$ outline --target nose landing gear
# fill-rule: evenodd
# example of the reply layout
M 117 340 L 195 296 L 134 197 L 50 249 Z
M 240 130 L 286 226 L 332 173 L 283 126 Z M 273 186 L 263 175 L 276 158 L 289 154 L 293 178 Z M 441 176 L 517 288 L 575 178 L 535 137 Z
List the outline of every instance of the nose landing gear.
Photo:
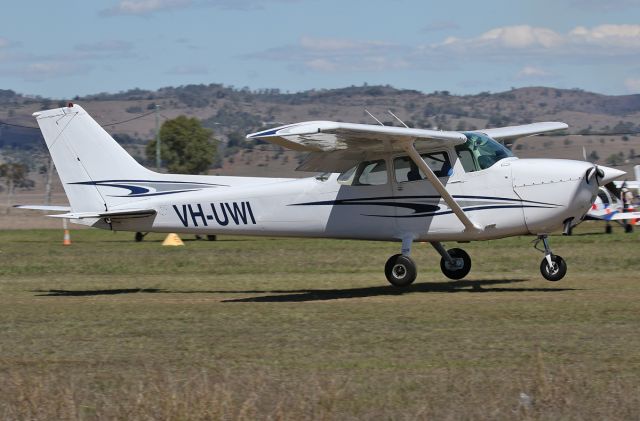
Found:
M 542 276 L 549 281 L 559 281 L 566 275 L 567 267 L 565 260 L 561 257 L 553 254 L 548 243 L 547 235 L 539 235 L 535 241 L 534 248 L 544 253 L 545 256 L 541 262 L 540 269 Z M 540 249 L 537 245 L 542 241 L 545 250 Z

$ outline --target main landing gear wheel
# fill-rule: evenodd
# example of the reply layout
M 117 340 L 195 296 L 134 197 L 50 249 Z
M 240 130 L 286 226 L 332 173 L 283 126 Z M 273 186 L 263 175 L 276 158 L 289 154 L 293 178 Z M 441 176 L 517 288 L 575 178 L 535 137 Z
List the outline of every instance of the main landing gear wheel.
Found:
M 471 257 L 462 249 L 454 248 L 446 251 L 453 260 L 453 264 L 449 262 L 443 257 L 441 258 L 440 265 L 443 274 L 447 277 L 454 280 L 459 280 L 465 277 L 470 272 L 471 266 Z
M 561 280 L 565 275 L 567 270 L 567 266 L 565 260 L 561 257 L 557 255 L 552 255 L 551 258 L 552 263 L 550 267 L 546 256 L 542 261 L 540 265 L 540 270 L 543 277 L 549 281 L 553 281 L 553 282 Z
M 416 265 L 410 257 L 400 254 L 396 254 L 389 258 L 385 265 L 385 274 L 388 281 L 393 285 L 399 287 L 406 287 L 413 283 L 417 275 Z
M 148 233 L 136 232 L 134 238 L 135 241 L 137 242 L 141 242 Z

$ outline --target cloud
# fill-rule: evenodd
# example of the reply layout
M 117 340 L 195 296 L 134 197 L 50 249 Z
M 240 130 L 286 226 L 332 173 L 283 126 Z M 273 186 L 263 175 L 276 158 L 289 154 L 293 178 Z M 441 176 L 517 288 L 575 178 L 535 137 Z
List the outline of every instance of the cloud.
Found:
M 19 68 L 3 69 L 0 74 L 19 77 L 27 81 L 34 82 L 43 81 L 56 78 L 74 76 L 87 73 L 91 70 L 91 66 L 85 63 L 76 63 L 65 61 L 57 61 L 52 60 L 48 61 L 42 61 L 30 63 Z
M 551 73 L 539 67 L 533 66 L 525 66 L 517 73 L 516 78 L 519 79 L 528 79 L 526 80 L 535 79 L 545 79 L 550 77 Z
M 423 27 L 422 32 L 434 32 L 445 31 L 456 30 L 460 28 L 458 24 L 452 21 L 435 21 L 437 22 L 432 22 Z
M 191 0 L 120 0 L 117 4 L 109 8 L 103 10 L 99 13 L 104 16 L 131 15 L 148 15 L 160 11 L 181 8 L 191 6 L 194 2 Z
M 280 62 L 297 71 L 330 72 L 355 71 L 388 71 L 406 69 L 443 71 L 493 62 L 500 62 L 524 66 L 513 76 L 518 79 L 539 79 L 556 77 L 552 73 L 538 65 L 530 65 L 526 63 L 544 63 L 549 60 L 549 67 L 561 64 L 578 64 L 591 67 L 603 63 L 626 63 L 635 62 L 640 54 L 640 25 L 603 24 L 594 27 L 578 26 L 566 32 L 555 31 L 549 28 L 524 25 L 497 27 L 467 38 L 448 37 L 437 43 L 418 45 L 404 45 L 380 41 L 326 38 L 303 37 L 296 43 L 275 47 L 243 57 L 251 59 Z
M 636 94 L 636 93 L 640 94 L 640 78 L 629 78 L 625 79 L 624 84 L 628 92 Z
M 639 7 L 640 5 L 637 0 L 605 0 L 607 1 L 599 0 L 572 0 L 570 6 L 577 8 L 584 8 L 592 10 L 605 12 L 614 11 L 621 11 L 633 8 Z
M 7 39 L 0 37 L 0 48 L 4 48 L 9 46 L 10 43 L 9 42 Z
M 301 0 L 120 0 L 113 6 L 103 10 L 98 13 L 102 16 L 120 16 L 124 15 L 143 16 L 147 16 L 159 12 L 195 7 L 214 7 L 219 9 L 234 10 L 246 10 L 263 8 L 268 3 L 293 3 Z
M 579 58 L 590 58 L 606 56 L 631 56 L 636 57 L 640 50 L 640 25 L 617 25 L 609 24 L 588 28 L 580 25 L 567 33 L 560 33 L 548 28 L 525 25 L 501 27 L 492 29 L 475 37 L 462 39 L 451 37 L 439 44 L 423 46 L 421 50 L 425 53 L 435 52 L 453 54 L 479 55 L 511 59 L 515 56 L 537 56 Z
M 120 52 L 129 51 L 132 49 L 132 45 L 129 41 L 113 40 L 106 40 L 92 43 L 77 44 L 74 48 L 76 51 L 85 52 Z
M 286 62 L 298 70 L 310 70 L 322 72 L 351 71 L 375 71 L 399 69 L 409 65 L 402 55 L 408 52 L 407 48 L 396 44 L 376 41 L 361 41 L 333 38 L 324 38 L 302 37 L 297 44 L 273 48 L 246 56 L 244 58 Z
M 168 71 L 167 74 L 176 75 L 205 75 L 210 73 L 209 67 L 204 65 L 180 65 L 176 66 Z

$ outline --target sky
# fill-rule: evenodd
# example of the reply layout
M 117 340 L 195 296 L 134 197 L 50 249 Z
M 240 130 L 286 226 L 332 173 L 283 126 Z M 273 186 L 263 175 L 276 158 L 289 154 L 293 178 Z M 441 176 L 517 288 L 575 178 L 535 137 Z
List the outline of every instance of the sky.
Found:
M 23 94 L 63 99 L 103 92 L 113 93 L 135 88 L 154 89 L 166 86 L 216 83 L 255 90 L 277 88 L 284 92 L 380 84 L 426 92 L 447 90 L 455 94 L 472 94 L 486 91 L 499 92 L 522 86 L 545 86 L 582 89 L 612 95 L 640 93 L 640 0 L 486 0 L 482 1 L 376 0 L 70 0 L 61 2 L 37 0 L 4 2 L 0 30 L 0 89 L 10 89 Z

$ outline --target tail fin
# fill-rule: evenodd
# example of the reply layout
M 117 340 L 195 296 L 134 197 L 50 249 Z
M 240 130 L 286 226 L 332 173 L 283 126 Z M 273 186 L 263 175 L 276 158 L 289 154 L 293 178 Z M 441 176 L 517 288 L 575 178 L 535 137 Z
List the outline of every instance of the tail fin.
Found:
M 74 212 L 107 211 L 112 206 L 132 201 L 126 198 L 104 194 L 101 190 L 100 186 L 113 186 L 114 182 L 124 180 L 147 180 L 156 178 L 157 174 L 140 165 L 81 107 L 77 105 L 34 113 L 47 145 L 72 208 Z

